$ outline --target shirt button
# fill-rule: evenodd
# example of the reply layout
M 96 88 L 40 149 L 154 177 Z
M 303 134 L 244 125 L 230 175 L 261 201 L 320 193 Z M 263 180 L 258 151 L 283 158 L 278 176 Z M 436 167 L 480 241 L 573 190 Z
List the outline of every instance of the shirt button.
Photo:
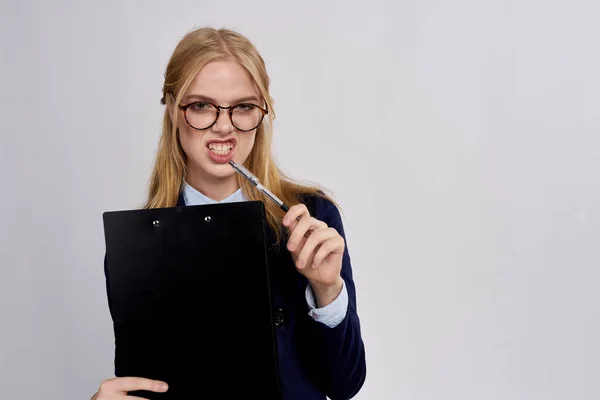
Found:
M 278 328 L 284 324 L 284 313 L 283 309 L 279 308 L 278 308 L 275 313 L 275 324 L 276 328 Z

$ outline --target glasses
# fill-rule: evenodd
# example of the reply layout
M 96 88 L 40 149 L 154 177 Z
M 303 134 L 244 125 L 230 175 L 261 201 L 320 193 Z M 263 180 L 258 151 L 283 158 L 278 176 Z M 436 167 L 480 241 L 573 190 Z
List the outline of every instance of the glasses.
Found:
M 205 130 L 213 126 L 219 118 L 221 110 L 228 110 L 229 117 L 232 124 L 236 129 L 245 132 L 251 131 L 257 128 L 261 123 L 268 111 L 254 104 L 248 103 L 243 103 L 232 106 L 225 107 L 216 105 L 209 102 L 202 101 L 178 106 L 183 112 L 186 122 L 193 128 L 197 130 Z

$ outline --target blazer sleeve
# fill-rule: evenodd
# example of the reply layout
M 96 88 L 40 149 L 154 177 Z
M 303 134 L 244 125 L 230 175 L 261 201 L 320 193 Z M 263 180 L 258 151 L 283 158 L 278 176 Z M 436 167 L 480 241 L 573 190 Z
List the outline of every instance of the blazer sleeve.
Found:
M 307 339 L 313 343 L 305 343 L 307 348 L 313 347 L 312 355 L 314 367 L 318 372 L 317 380 L 325 393 L 331 400 L 349 399 L 355 396 L 362 387 L 366 378 L 366 366 L 365 347 L 362 339 L 360 321 L 357 311 L 356 296 L 356 291 L 348 248 L 346 243 L 343 257 L 341 275 L 344 281 L 348 296 L 348 305 L 346 315 L 340 323 L 333 328 L 307 317 L 308 332 Z M 321 198 L 315 198 L 313 216 L 336 229 L 346 242 L 345 234 L 339 210 L 332 202 Z
M 110 298 L 110 289 L 109 276 L 108 267 L 107 256 L 105 253 L 104 258 L 104 268 L 105 282 L 107 298 L 108 306 L 110 314 L 112 318 L 112 306 Z

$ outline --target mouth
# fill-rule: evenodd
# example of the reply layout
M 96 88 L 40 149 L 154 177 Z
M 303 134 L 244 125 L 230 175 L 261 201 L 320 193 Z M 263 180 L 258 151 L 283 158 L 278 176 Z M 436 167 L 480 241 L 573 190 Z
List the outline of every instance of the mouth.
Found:
M 235 138 L 230 138 L 228 139 L 216 139 L 208 141 L 206 145 L 207 150 L 210 157 L 213 161 L 220 164 L 228 162 L 233 156 L 234 152 L 237 142 Z
M 217 155 L 221 156 L 225 156 L 229 154 L 233 149 L 236 145 L 236 140 L 233 138 L 229 139 L 219 140 L 212 140 L 207 143 L 206 146 L 209 150 Z

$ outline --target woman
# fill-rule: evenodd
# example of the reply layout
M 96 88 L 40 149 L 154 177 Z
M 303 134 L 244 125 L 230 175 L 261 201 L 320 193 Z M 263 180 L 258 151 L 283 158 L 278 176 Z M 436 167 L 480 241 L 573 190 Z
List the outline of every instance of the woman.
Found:
M 356 306 L 355 288 L 340 215 L 335 203 L 320 189 L 293 183 L 279 171 L 271 156 L 273 105 L 269 92 L 269 80 L 263 60 L 253 45 L 243 36 L 230 30 L 201 28 L 186 35 L 177 46 L 167 67 L 161 103 L 166 106 L 163 122 L 163 130 L 152 178 L 146 208 L 166 207 L 236 201 L 265 200 L 271 247 L 268 260 L 273 267 L 273 306 L 280 312 L 277 322 L 285 324 L 285 329 L 277 329 L 277 344 L 281 350 L 279 362 L 283 399 L 350 399 L 361 389 L 366 375 L 365 353 Z M 168 390 L 168 383 L 135 377 L 106 379 L 92 399 L 99 400 L 127 399 L 127 392 L 142 390 L 159 392 Z M 236 174 L 228 160 L 245 165 L 266 187 L 287 204 L 293 204 L 286 213 Z

